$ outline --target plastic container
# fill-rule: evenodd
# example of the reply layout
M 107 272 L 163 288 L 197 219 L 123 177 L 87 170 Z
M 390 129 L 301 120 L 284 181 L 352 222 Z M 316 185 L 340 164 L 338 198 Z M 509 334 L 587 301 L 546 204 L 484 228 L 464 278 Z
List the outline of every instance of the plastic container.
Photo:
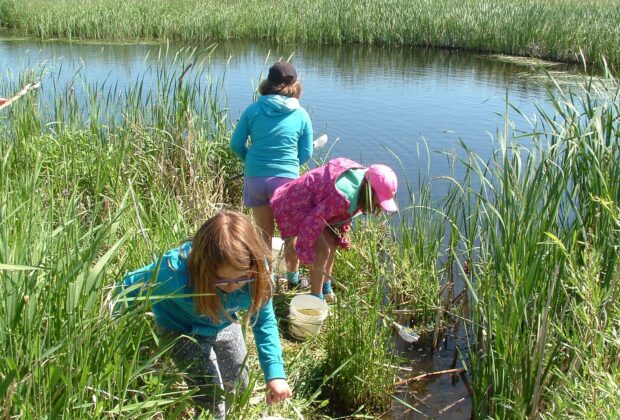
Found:
M 319 334 L 321 327 L 329 312 L 328 306 L 324 301 L 317 297 L 309 294 L 295 296 L 291 301 L 289 307 L 289 331 L 292 336 L 300 340 L 304 340 L 315 336 Z

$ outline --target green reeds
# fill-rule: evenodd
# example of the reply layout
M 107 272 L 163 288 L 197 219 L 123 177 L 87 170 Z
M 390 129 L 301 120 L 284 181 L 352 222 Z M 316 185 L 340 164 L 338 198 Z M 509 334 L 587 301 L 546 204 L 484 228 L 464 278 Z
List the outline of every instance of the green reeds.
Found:
M 394 251 L 394 242 L 390 240 L 384 241 L 379 239 L 391 236 L 389 227 L 376 220 L 369 219 L 364 223 L 358 222 L 353 237 L 355 246 L 351 251 L 340 253 L 336 259 L 334 290 L 337 294 L 338 299 L 325 323 L 325 374 L 334 372 L 332 379 L 326 384 L 330 401 L 337 408 L 334 414 L 341 415 L 355 413 L 367 413 L 378 415 L 388 410 L 394 388 L 396 373 L 392 326 L 385 323 L 381 313 L 391 311 L 390 292 L 389 287 L 393 280 L 394 273 L 391 267 L 391 260 L 383 255 Z
M 488 162 L 469 151 L 464 163 L 468 170 L 465 181 L 454 187 L 452 204 L 445 211 L 460 228 L 459 246 L 452 248 L 453 257 L 469 287 L 473 316 L 470 366 L 473 389 L 473 413 L 480 418 L 534 418 L 563 406 L 588 384 L 593 388 L 590 394 L 605 393 L 604 382 L 599 389 L 597 378 L 617 375 L 620 368 L 618 354 L 618 306 L 612 296 L 617 294 L 620 284 L 618 205 L 620 201 L 620 174 L 617 163 L 620 158 L 619 87 L 615 79 L 606 79 L 604 84 L 592 82 L 566 93 L 561 90 L 553 100 L 557 116 L 542 115 L 542 124 L 529 135 L 512 138 L 507 132 L 500 135 L 500 148 Z M 596 406 L 596 398 L 584 396 L 582 402 L 572 407 Z M 581 384 L 563 397 L 562 388 L 574 381 Z M 524 141 L 531 142 L 527 149 L 518 144 Z M 620 401 L 616 392 L 614 407 Z
M 451 265 L 441 261 L 446 235 L 445 216 L 436 209 L 440 203 L 431 196 L 430 157 L 428 146 L 424 141 L 424 152 L 420 151 L 420 145 L 418 145 L 417 160 L 418 164 L 417 191 L 413 191 L 409 179 L 401 180 L 400 185 L 408 189 L 409 205 L 400 209 L 399 220 L 400 224 L 397 231 L 399 246 L 391 256 L 393 271 L 393 299 L 397 309 L 405 311 L 402 320 L 411 320 L 420 333 L 438 329 L 443 318 L 440 285 L 454 283 L 442 267 Z M 412 162 L 410 157 L 407 161 Z M 423 159 L 426 159 L 426 166 Z
M 40 0 L 20 1 L 0 0 L 0 25 L 15 34 L 45 38 L 126 40 L 131 39 L 167 39 L 188 42 L 211 42 L 217 39 L 261 39 L 282 42 L 436 47 L 507 54 L 563 61 L 580 61 L 582 56 L 590 63 L 599 63 L 604 55 L 612 66 L 620 64 L 620 35 L 616 29 L 620 16 L 620 4 L 614 0 L 590 1 L 566 0 L 528 0 L 494 1 L 469 0 L 458 2 L 446 0 L 398 0 L 389 2 L 340 0 L 300 1 L 287 7 L 278 2 L 253 0 L 242 4 L 199 0 L 138 1 L 104 0 L 77 3 L 66 0 L 51 3 Z
M 177 62 L 161 66 L 159 82 L 152 97 L 140 92 L 140 83 L 124 91 L 107 92 L 105 88 L 84 82 L 82 101 L 73 94 L 72 87 L 53 83 L 58 74 L 35 73 L 51 95 L 51 102 L 32 95 L 21 99 L 0 115 L 0 171 L 0 379 L 0 413 L 5 417 L 43 418 L 131 417 L 163 415 L 176 419 L 191 406 L 190 393 L 180 387 L 181 377 L 167 365 L 166 348 L 158 346 L 148 314 L 111 314 L 113 284 L 127 271 L 148 263 L 153 257 L 188 235 L 227 198 L 223 180 L 238 170 L 227 146 L 227 129 L 221 113 L 218 93 L 198 83 L 207 68 L 192 60 L 194 73 L 181 78 L 186 67 L 180 56 Z M 79 74 L 74 85 L 79 87 Z
M 451 267 L 457 268 L 470 294 L 472 344 L 468 366 L 473 389 L 474 415 L 507 418 L 595 412 L 605 414 L 601 399 L 616 408 L 620 350 L 617 295 L 619 287 L 620 190 L 619 97 L 617 80 L 606 79 L 604 85 L 591 83 L 582 90 L 562 93 L 553 100 L 558 116 L 542 115 L 542 123 L 527 136 L 513 138 L 507 131 L 500 136 L 500 149 L 488 162 L 467 149 L 465 179 L 457 181 L 439 209 L 430 199 L 429 181 L 420 180 L 421 189 L 410 209 L 404 209 L 401 236 L 377 222 L 355 231 L 355 249 L 338 257 L 335 277 L 347 286 L 326 325 L 324 342 L 319 341 L 318 361 L 293 358 L 292 384 L 313 383 L 327 395 L 338 395 L 340 406 L 351 412 L 376 413 L 386 409 L 394 379 L 390 348 L 390 331 L 380 321 L 386 287 L 379 279 L 397 279 L 391 287 L 405 293 L 397 305 L 413 307 L 417 323 L 439 325 L 435 314 L 445 310 L 438 296 L 440 280 L 449 280 Z M 123 91 L 76 83 L 88 100 L 80 103 L 75 92 L 50 78 L 43 85 L 56 86 L 50 103 L 27 96 L 0 114 L 0 345 L 0 411 L 3 416 L 44 417 L 180 417 L 190 406 L 189 393 L 180 387 L 180 377 L 166 365 L 165 347 L 158 347 L 151 323 L 131 314 L 113 317 L 110 311 L 112 285 L 128 270 L 141 266 L 194 230 L 202 220 L 239 193 L 224 185 L 224 179 L 240 170 L 227 147 L 227 122 L 214 87 L 200 85 L 202 68 L 189 50 L 169 67 L 159 68 L 155 95 L 140 82 Z M 240 396 L 235 412 L 259 416 L 260 408 L 247 406 L 247 394 Z M 301 394 L 308 405 L 323 397 L 306 388 Z M 46 74 L 34 72 L 20 82 L 30 82 Z M 324 382 L 305 369 L 322 370 Z M 516 140 L 528 142 L 528 148 L 519 147 Z M 360 304 L 360 293 L 371 308 Z M 307 347 L 300 355 L 312 357 Z

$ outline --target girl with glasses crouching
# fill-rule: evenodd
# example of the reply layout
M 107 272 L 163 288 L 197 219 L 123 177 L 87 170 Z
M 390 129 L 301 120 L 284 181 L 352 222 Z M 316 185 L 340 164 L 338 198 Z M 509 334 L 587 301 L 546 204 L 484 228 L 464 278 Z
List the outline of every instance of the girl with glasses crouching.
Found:
M 248 370 L 244 365 L 247 350 L 237 315 L 238 310 L 248 310 L 244 324 L 252 326 L 259 359 L 265 378 L 268 404 L 279 403 L 292 395 L 285 375 L 278 328 L 272 305 L 272 289 L 268 263 L 270 252 L 260 233 L 242 213 L 224 210 L 206 221 L 194 236 L 163 255 L 161 259 L 126 276 L 121 285 L 121 297 L 151 296 L 150 301 L 159 331 L 176 340 L 171 355 L 176 365 L 186 373 L 188 386 L 200 388 L 193 398 L 197 406 L 210 411 L 216 418 L 225 418 L 227 407 L 225 393 L 248 387 Z

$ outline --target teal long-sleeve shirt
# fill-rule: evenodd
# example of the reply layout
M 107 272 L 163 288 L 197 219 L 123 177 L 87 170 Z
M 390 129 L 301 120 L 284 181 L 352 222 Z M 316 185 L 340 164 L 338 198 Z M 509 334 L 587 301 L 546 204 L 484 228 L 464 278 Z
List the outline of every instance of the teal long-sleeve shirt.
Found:
M 298 99 L 277 95 L 264 95 L 246 109 L 242 114 L 233 132 L 230 145 L 231 149 L 244 163 L 244 176 L 249 177 L 282 177 L 296 179 L 299 175 L 300 166 L 305 163 L 312 157 L 313 143 L 313 134 L 312 125 L 308 114 L 300 105 Z M 251 141 L 247 144 L 248 136 Z
M 184 295 L 191 295 L 193 291 L 189 285 L 189 275 L 186 257 L 191 250 L 191 242 L 186 242 L 179 247 L 166 252 L 160 260 L 142 268 L 127 274 L 120 285 L 122 290 L 139 283 L 143 285 L 129 291 L 128 296 L 133 297 L 141 295 L 149 297 L 156 323 L 163 328 L 189 335 L 213 336 L 232 323 L 222 314 L 220 314 L 221 323 L 215 323 L 210 317 L 196 313 L 193 297 Z M 279 378 L 286 379 L 278 328 L 271 300 L 254 314 L 250 322 L 254 333 L 259 361 L 266 381 Z M 237 320 L 237 311 L 249 308 L 251 303 L 251 283 L 231 293 L 217 292 L 226 311 L 233 320 Z M 152 278 L 157 270 L 157 279 Z

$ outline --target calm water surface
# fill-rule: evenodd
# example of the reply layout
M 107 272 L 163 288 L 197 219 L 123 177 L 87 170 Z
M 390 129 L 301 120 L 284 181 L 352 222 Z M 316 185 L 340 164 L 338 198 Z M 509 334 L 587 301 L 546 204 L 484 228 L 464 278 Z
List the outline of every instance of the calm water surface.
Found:
M 292 55 L 304 87 L 302 103 L 311 115 L 316 134 L 328 133 L 332 147 L 329 157 L 345 156 L 366 163 L 385 163 L 395 168 L 401 180 L 409 179 L 415 187 L 419 170 L 434 177 L 450 174 L 450 154 L 461 154 L 460 139 L 479 154 L 487 158 L 496 146 L 496 131 L 503 128 L 507 105 L 506 100 L 528 116 L 535 115 L 537 105 L 551 112 L 551 107 L 545 102 L 546 92 L 539 79 L 525 75 L 526 68 L 495 61 L 490 58 L 451 51 L 357 47 L 338 47 L 272 46 L 264 44 L 224 43 L 217 46 L 210 55 L 211 75 L 217 79 L 224 77 L 224 86 L 231 118 L 235 121 L 250 102 L 259 78 L 276 59 Z M 50 74 L 62 68 L 61 82 L 68 82 L 79 69 L 82 79 L 92 83 L 118 84 L 121 89 L 143 78 L 146 87 L 155 85 L 155 72 L 145 73 L 148 66 L 155 66 L 162 46 L 157 44 L 106 44 L 51 42 L 5 38 L 0 40 L 0 74 L 12 73 L 14 79 L 22 71 L 44 65 Z M 518 128 L 527 128 L 527 123 L 512 110 L 508 115 Z M 438 181 L 433 184 L 433 194 L 441 197 L 447 186 L 446 181 Z M 183 45 L 165 45 L 171 58 Z M 398 196 L 402 205 L 409 201 L 403 187 Z M 210 46 L 198 44 L 199 56 Z M 9 95 L 4 90 L 0 85 L 0 94 Z M 430 159 L 426 152 L 427 145 L 430 152 Z

